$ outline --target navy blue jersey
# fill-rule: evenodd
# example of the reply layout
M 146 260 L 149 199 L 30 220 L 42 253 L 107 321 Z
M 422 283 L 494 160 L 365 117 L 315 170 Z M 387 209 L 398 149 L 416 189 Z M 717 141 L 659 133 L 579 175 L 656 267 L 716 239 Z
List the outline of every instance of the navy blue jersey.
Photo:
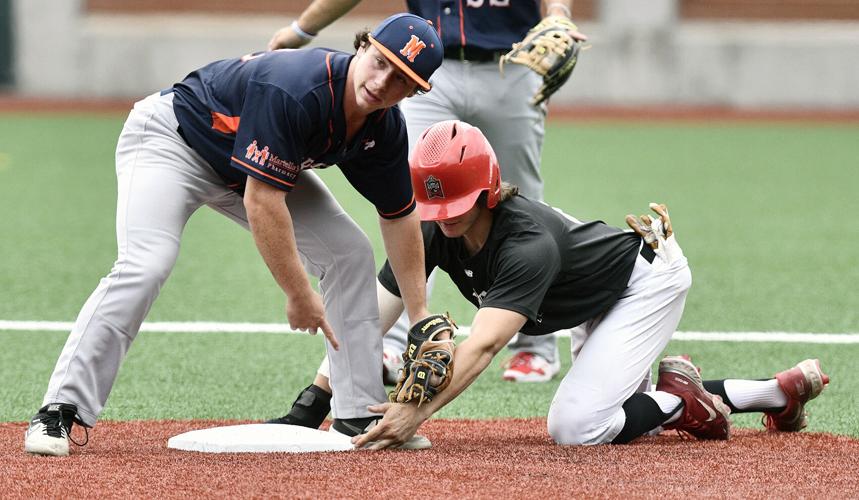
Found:
M 350 143 L 346 144 L 346 126 L 343 103 L 350 54 L 324 49 L 303 50 L 281 50 L 214 62 L 192 73 L 174 87 L 174 110 L 184 138 L 213 168 L 231 189 L 242 195 L 248 175 L 286 191 L 290 190 L 299 179 L 300 171 L 309 168 L 322 168 L 337 164 L 352 185 L 387 218 L 401 217 L 411 212 L 415 206 L 409 172 L 405 122 L 397 107 L 377 111 L 370 115 Z
M 528 30 L 537 24 L 541 18 L 541 0 L 406 0 L 410 12 L 430 20 L 439 27 L 440 36 L 445 48 L 464 46 L 473 46 L 477 48 L 494 51 L 510 49 L 512 44 L 519 42 L 524 38 Z

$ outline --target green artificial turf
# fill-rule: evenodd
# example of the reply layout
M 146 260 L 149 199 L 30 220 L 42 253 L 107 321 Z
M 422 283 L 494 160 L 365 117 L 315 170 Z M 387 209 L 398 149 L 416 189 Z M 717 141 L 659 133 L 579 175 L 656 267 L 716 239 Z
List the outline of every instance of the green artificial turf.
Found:
M 859 228 L 853 215 L 859 211 L 858 125 L 808 124 L 604 123 L 552 124 L 547 129 L 543 164 L 547 201 L 582 219 L 598 218 L 620 226 L 626 213 L 646 213 L 649 200 L 668 203 L 679 241 L 690 261 L 694 282 L 680 330 L 859 332 Z M 0 114 L 0 319 L 72 321 L 89 293 L 110 268 L 116 253 L 114 234 L 115 186 L 113 151 L 124 116 Z M 314 372 L 323 345 L 319 338 L 264 334 L 143 334 L 133 345 L 103 418 L 265 418 L 283 413 Z M 149 315 L 149 321 L 209 321 L 284 322 L 284 300 L 244 229 L 205 208 L 190 220 L 175 270 Z M 707 376 L 767 376 L 807 357 L 821 357 L 835 380 L 821 399 L 812 403 L 812 429 L 858 435 L 856 381 L 851 368 L 859 347 L 797 344 L 676 342 L 670 346 L 696 355 Z M 1 420 L 25 420 L 38 404 L 66 334 L 39 332 L 0 332 Z M 488 373 L 440 415 L 445 417 L 544 416 L 557 383 L 520 386 L 501 382 L 497 360 Z M 383 260 L 376 216 L 369 204 L 354 193 L 335 167 L 320 173 L 375 244 L 378 265 Z M 460 323 L 469 324 L 474 310 L 442 276 L 430 303 L 434 311 L 449 310 Z M 739 425 L 757 425 L 754 417 L 738 416 Z

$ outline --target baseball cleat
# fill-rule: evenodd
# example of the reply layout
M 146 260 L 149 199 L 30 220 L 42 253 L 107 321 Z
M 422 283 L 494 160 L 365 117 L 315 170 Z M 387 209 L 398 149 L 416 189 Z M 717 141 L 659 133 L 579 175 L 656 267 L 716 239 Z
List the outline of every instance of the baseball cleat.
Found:
M 24 449 L 27 453 L 50 456 L 69 456 L 69 444 L 72 425 L 76 423 L 86 428 L 88 427 L 77 417 L 77 408 L 74 404 L 53 403 L 40 408 L 38 412 L 31 420 L 25 435 Z M 81 444 L 74 442 L 81 446 L 85 445 L 86 441 Z
M 558 360 L 551 363 L 541 356 L 525 351 L 517 353 L 504 364 L 505 370 L 501 376 L 505 380 L 515 382 L 547 382 L 556 376 L 560 370 L 560 364 Z
M 819 360 L 815 359 L 806 359 L 790 369 L 777 373 L 775 377 L 780 387 L 789 400 L 786 407 L 780 412 L 765 413 L 763 421 L 768 431 L 796 432 L 806 427 L 808 418 L 804 406 L 809 401 L 817 397 L 825 388 L 830 380 L 829 376 L 821 371 Z
M 369 432 L 382 417 L 371 416 L 373 417 L 346 419 L 335 419 L 328 431 L 352 437 Z M 424 436 L 415 434 L 412 438 L 395 448 L 397 449 L 408 450 L 414 450 L 429 449 L 432 445 L 430 440 Z
M 721 398 L 706 391 L 698 370 L 687 356 L 670 356 L 663 359 L 659 365 L 659 373 L 656 390 L 671 393 L 681 398 L 683 402 L 682 415 L 674 422 L 663 424 L 663 428 L 689 434 L 699 439 L 727 440 L 730 436 L 730 408 L 723 402 Z
M 287 414 L 281 417 L 267 420 L 266 423 L 271 424 L 281 424 L 296 425 L 305 427 L 318 429 L 330 411 L 331 394 L 327 392 L 312 383 L 311 385 L 303 389 L 296 398 Z

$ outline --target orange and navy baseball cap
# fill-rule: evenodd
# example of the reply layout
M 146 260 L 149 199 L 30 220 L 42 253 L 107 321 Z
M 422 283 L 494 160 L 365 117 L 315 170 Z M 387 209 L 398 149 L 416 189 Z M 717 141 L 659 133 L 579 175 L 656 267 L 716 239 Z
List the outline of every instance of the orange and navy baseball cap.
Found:
M 427 92 L 432 88 L 429 79 L 436 69 L 441 65 L 443 58 L 443 46 L 436 29 L 430 21 L 412 14 L 403 13 L 394 15 L 384 20 L 369 36 L 369 41 L 393 63 Z

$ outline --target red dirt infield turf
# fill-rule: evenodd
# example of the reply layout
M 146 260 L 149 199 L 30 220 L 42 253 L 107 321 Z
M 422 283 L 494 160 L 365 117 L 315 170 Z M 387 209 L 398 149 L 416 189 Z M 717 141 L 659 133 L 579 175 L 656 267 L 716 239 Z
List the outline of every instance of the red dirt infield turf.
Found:
M 122 498 L 271 497 L 300 498 L 381 498 L 385 497 L 528 498 L 612 497 L 859 498 L 859 439 L 825 434 L 774 434 L 753 430 L 737 430 L 729 442 L 686 441 L 669 432 L 621 446 L 563 447 L 551 443 L 543 419 L 509 419 L 505 420 L 430 420 L 420 430 L 434 442 L 432 450 L 293 454 L 207 454 L 166 449 L 167 438 L 190 430 L 239 423 L 235 421 L 164 421 L 102 422 L 91 433 L 87 447 L 74 447 L 69 458 L 29 456 L 22 451 L 25 423 L 0 423 L 0 498 Z

